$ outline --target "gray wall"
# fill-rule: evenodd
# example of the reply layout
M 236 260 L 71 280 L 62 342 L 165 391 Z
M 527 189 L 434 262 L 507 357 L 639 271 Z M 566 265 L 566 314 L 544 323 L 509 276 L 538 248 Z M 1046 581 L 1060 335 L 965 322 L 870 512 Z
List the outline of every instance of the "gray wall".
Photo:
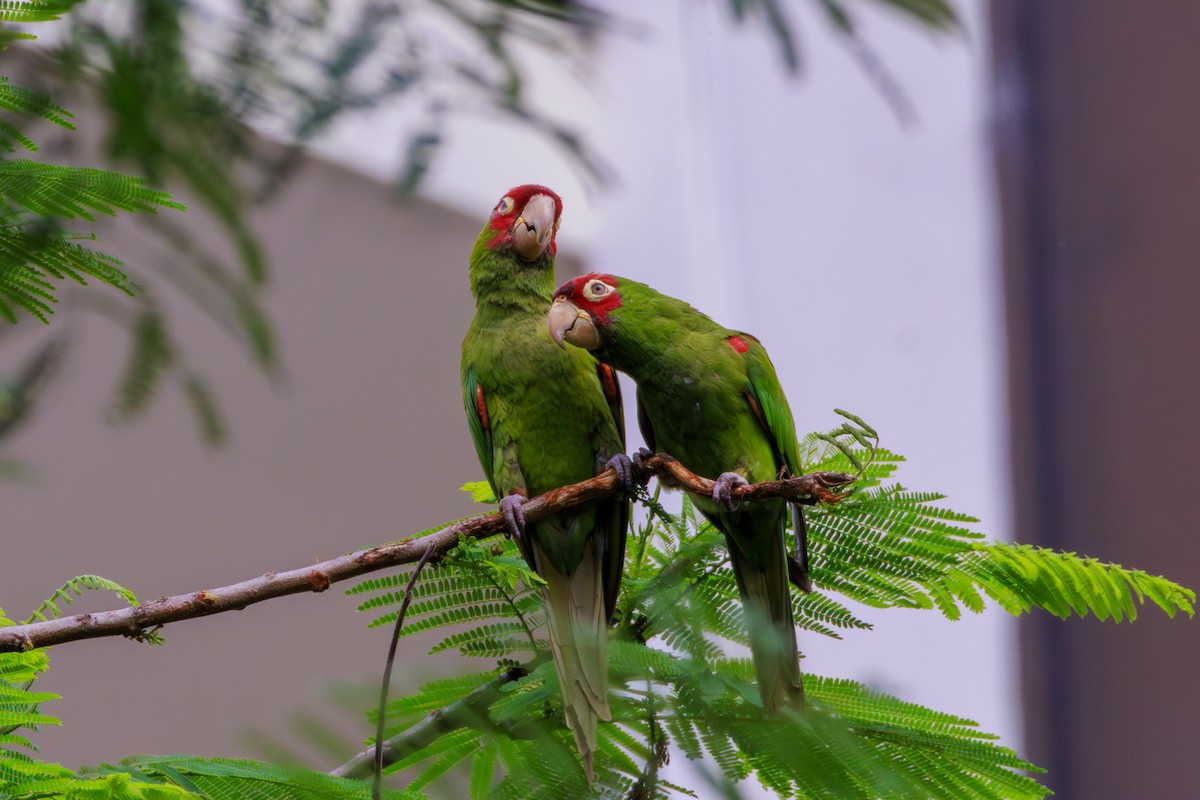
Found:
M 1200 175 L 1199 4 L 1161 0 L 1153 2 L 1008 0 L 994 3 L 999 170 L 1002 190 L 1013 417 L 1013 469 L 1018 527 L 1034 542 L 1139 567 L 1194 588 L 1200 585 L 1200 541 L 1196 538 L 1195 471 L 1200 444 L 1195 417 L 1200 404 L 1200 327 L 1196 325 L 1200 282 Z M 1195 682 L 1200 643 L 1195 621 L 1170 619 L 1148 606 L 1133 626 L 1032 616 L 1022 625 L 1023 674 L 1030 758 L 1049 769 L 1047 783 L 1065 800 L 1196 796 L 1196 747 L 1200 739 L 1200 693 Z
M 312 160 L 282 197 L 256 218 L 275 271 L 265 299 L 283 345 L 285 374 L 278 386 L 270 385 L 229 338 L 187 304 L 172 302 L 180 339 L 219 393 L 232 434 L 228 447 L 213 453 L 199 441 L 181 395 L 169 386 L 142 421 L 119 428 L 105 422 L 104 407 L 124 359 L 125 333 L 99 317 L 69 310 L 78 343 L 35 420 L 5 448 L 37 469 L 31 481 L 1 483 L 7 558 L 0 566 L 0 600 L 8 613 L 19 617 L 74 574 L 98 573 L 131 587 L 144 599 L 235 582 L 274 569 L 292 568 L 411 533 L 478 510 L 456 487 L 481 475 L 463 418 L 458 371 L 459 344 L 472 312 L 465 261 L 488 208 L 480 208 L 478 221 L 427 203 L 396 204 L 386 186 L 342 169 Z M 336 585 L 327 594 L 297 596 L 166 628 L 166 647 L 150 648 L 117 638 L 56 647 L 43 689 L 65 695 L 45 710 L 64 719 L 65 729 L 47 728 L 36 737 L 46 758 L 78 766 L 140 753 L 238 754 L 237 731 L 253 725 L 279 731 L 288 712 L 302 706 L 321 710 L 320 687 L 332 679 L 379 676 L 387 645 L 384 632 L 365 630 L 366 619 Z M 125 219 L 105 229 L 103 245 L 137 269 L 170 263 Z M 28 321 L 0 343 L 6 364 L 44 332 Z M 423 658 L 405 662 L 399 685 L 427 677 L 447 663 Z M 115 597 L 88 598 L 78 609 L 116 607 Z M 195 210 L 180 218 L 186 225 L 203 225 L 203 213 Z M 366 735 L 363 722 L 347 725 L 356 737 Z M 424 652 L 416 641 L 402 652 Z

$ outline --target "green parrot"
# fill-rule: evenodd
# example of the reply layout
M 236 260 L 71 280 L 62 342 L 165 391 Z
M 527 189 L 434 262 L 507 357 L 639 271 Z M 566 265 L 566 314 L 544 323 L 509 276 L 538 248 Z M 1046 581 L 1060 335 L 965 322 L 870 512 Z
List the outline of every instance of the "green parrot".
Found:
M 562 201 L 552 190 L 538 185 L 525 185 L 509 190 L 495 206 L 474 247 L 470 260 L 470 285 L 476 300 L 476 313 L 463 342 L 461 368 L 465 407 L 475 447 L 486 477 L 498 499 L 510 532 L 529 565 L 547 584 L 542 590 L 548 617 L 549 640 L 562 692 L 565 718 L 579 749 L 589 782 L 593 782 L 598 720 L 611 718 L 607 695 L 607 635 L 617 598 L 623 566 L 630 503 L 622 498 L 599 501 L 526 526 L 522 509 L 526 498 L 615 469 L 625 487 L 632 484 L 630 459 L 625 455 L 623 415 L 617 373 L 582 350 L 563 350 L 549 337 L 544 320 L 554 287 L 553 268 Z
M 755 337 L 725 328 L 682 301 L 664 295 L 643 284 L 611 275 L 592 273 L 567 282 L 557 290 L 547 321 L 552 337 L 585 349 L 636 380 L 639 424 L 649 447 L 672 455 L 693 472 L 716 479 L 712 496 L 696 496 L 696 505 L 725 536 L 747 622 L 751 649 L 764 710 L 771 714 L 786 704 L 802 708 L 803 690 L 788 580 L 809 591 L 802 513 L 792 506 L 798 534 L 796 557 L 787 555 L 784 535 L 789 503 L 780 498 L 739 507 L 730 499 L 733 487 L 799 474 L 798 446 L 791 412 L 767 353 Z

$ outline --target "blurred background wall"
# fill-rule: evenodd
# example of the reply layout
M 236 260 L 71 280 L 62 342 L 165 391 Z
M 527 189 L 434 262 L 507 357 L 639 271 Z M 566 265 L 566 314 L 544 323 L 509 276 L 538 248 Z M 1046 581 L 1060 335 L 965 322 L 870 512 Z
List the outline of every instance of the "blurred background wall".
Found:
M 993 2 L 996 79 L 994 90 L 1010 353 L 1015 521 L 1021 539 L 1137 566 L 1194 588 L 1200 585 L 1200 544 L 1195 537 L 1193 476 L 1200 447 L 1194 413 L 1200 406 L 1200 335 L 1195 304 L 1200 295 L 1200 148 L 1200 49 L 1200 6 L 1191 3 L 1033 2 Z M 1194 621 L 1170 620 L 1150 610 L 1132 626 L 1114 626 L 1091 619 L 1066 623 L 1035 613 L 1021 625 L 1023 680 L 1029 757 L 1049 769 L 1048 785 L 1064 798 L 1190 797 L 1196 794 L 1194 750 L 1200 739 L 1200 696 L 1194 680 L 1200 644 Z
M 582 76 L 535 51 L 524 54 L 531 97 L 584 130 L 612 168 L 614 184 L 601 191 L 545 140 L 502 120 L 453 119 L 418 200 L 397 204 L 389 187 L 398 170 L 403 112 L 393 109 L 336 128 L 316 143 L 294 182 L 253 220 L 276 272 L 265 299 L 283 349 L 284 372 L 267 382 L 231 342 L 185 302 L 170 309 L 222 396 L 232 436 L 220 451 L 204 449 L 171 386 L 136 425 L 101 425 L 103 404 L 123 357 L 117 332 L 85 314 L 74 323 L 79 344 L 36 418 L 7 449 L 36 467 L 31 479 L 0 485 L 19 557 L 0 565 L 5 607 L 18 615 L 72 575 L 92 571 L 128 584 L 146 598 L 221 584 L 330 557 L 478 510 L 455 487 L 479 476 L 460 406 L 458 346 L 471 314 L 465 258 L 487 212 L 507 187 L 536 180 L 563 194 L 560 275 L 589 268 L 631 275 L 689 300 L 727 325 L 756 332 L 770 350 L 802 431 L 834 427 L 834 406 L 860 413 L 907 462 L 899 474 L 904 485 L 947 493 L 950 507 L 979 515 L 987 535 L 1081 550 L 1197 585 L 1196 553 L 1182 542 L 1182 473 L 1195 438 L 1182 418 L 1195 402 L 1195 343 L 1184 321 L 1194 273 L 1195 105 L 1185 41 L 1196 19 L 1134 12 L 1122 3 L 961 3 L 965 35 L 938 41 L 883 9 L 863 7 L 862 27 L 917 114 L 903 125 L 849 48 L 804 3 L 795 4 L 806 68 L 791 80 L 762 36 L 730 25 L 721 6 L 680 1 L 638 5 L 601 3 L 632 24 L 587 44 Z M 950 623 L 928 614 L 859 610 L 878 630 L 841 641 L 803 640 L 807 670 L 856 678 L 914 701 L 968 716 L 1050 770 L 1049 784 L 1067 798 L 1135 797 L 1134 785 L 1183 787 L 1167 774 L 1186 765 L 1198 694 L 1185 681 L 1198 644 L 1192 630 L 1149 613 L 1132 628 L 1031 616 L 1018 643 L 1016 624 L 996 611 Z M 44 755 L 75 766 L 138 752 L 242 753 L 235 734 L 252 727 L 282 731 L 292 708 L 320 714 L 323 684 L 378 674 L 386 644 L 335 590 L 169 627 L 162 649 L 109 640 L 59 647 L 45 688 L 65 694 L 57 709 L 69 729 L 43 732 Z M 103 234 L 128 262 L 171 258 L 121 220 Z M 416 683 L 443 668 L 408 640 L 399 683 Z M 0 341 L 11 352 L 31 344 L 23 330 Z M 75 133 L 72 158 L 88 163 L 89 145 Z M 992 183 L 997 144 L 1003 216 Z M 348 737 L 365 734 L 361 722 L 345 721 Z

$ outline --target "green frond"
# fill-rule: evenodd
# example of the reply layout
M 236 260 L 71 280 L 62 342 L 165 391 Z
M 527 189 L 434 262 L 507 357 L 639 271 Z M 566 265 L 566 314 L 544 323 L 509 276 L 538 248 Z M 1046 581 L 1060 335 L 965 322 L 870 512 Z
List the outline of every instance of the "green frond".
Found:
M 15 795 L 11 788 L 33 782 L 57 780 L 70 776 L 70 771 L 53 764 L 46 764 L 35 759 L 25 751 L 35 750 L 28 738 L 18 733 L 21 729 L 32 730 L 40 726 L 61 724 L 58 719 L 40 712 L 38 704 L 58 698 L 55 694 L 31 691 L 30 686 L 48 666 L 48 659 L 43 651 L 31 651 L 27 653 L 0 653 L 0 798 Z M 15 624 L 0 614 L 0 627 Z
M 1047 790 L 1020 773 L 1033 767 L 977 729 L 974 723 L 872 692 L 852 682 L 806 676 L 806 690 L 812 705 L 803 715 L 784 714 L 780 718 L 764 720 L 744 698 L 752 695 L 732 673 L 695 671 L 679 685 L 676 712 L 684 718 L 668 718 L 664 723 L 682 750 L 693 758 L 706 754 L 714 760 L 728 779 L 738 782 L 753 774 L 765 787 L 783 797 L 892 798 L 1041 798 Z
M 468 788 L 470 800 L 486 800 L 494 779 L 496 769 L 497 749 L 493 740 L 489 740 L 481 745 L 477 750 L 471 766 Z
M 411 577 L 411 569 L 383 576 L 374 576 L 351 586 L 343 591 L 347 595 L 351 595 L 382 591 L 397 588 L 404 589 Z M 437 532 L 470 518 L 465 517 L 430 527 L 420 532 L 404 538 L 399 541 L 409 541 L 421 538 Z M 438 572 L 436 568 L 431 568 L 425 575 Z M 429 583 L 428 578 L 420 583 Z
M 114 216 L 118 210 L 155 213 L 159 207 L 186 210 L 183 205 L 171 199 L 168 193 L 150 189 L 141 178 L 101 169 L 37 163 L 29 160 L 0 160 L 0 195 L 11 204 L 38 215 L 94 220 L 93 211 Z
M 617 675 L 634 676 L 638 677 L 651 676 L 656 679 L 667 680 L 679 672 L 678 657 L 662 649 L 619 639 L 612 639 L 609 643 L 608 655 L 610 671 Z
M 522 652 L 531 653 L 543 648 L 530 640 L 528 630 L 521 621 L 485 624 L 448 636 L 432 648 L 430 652 L 435 653 L 454 648 L 458 649 L 462 655 L 498 659 Z
M 440 564 L 427 569 L 413 589 L 413 600 L 474 591 L 483 591 L 494 589 L 494 584 L 486 575 L 459 571 L 444 570 Z M 373 591 L 380 591 L 385 593 L 366 600 L 358 606 L 358 610 L 367 611 L 393 605 L 398 606 L 402 601 L 405 589 L 411 577 L 411 571 L 406 572 L 365 582 L 347 590 L 347 594 L 361 594 Z
M 43 692 L 33 692 L 0 682 L 0 709 L 8 708 L 15 705 L 20 706 L 33 704 L 34 705 L 53 699 L 59 699 L 59 695 Z
M 406 619 L 402 636 L 412 635 L 428 630 L 455 625 L 463 625 L 489 619 L 506 619 L 513 614 L 514 604 L 503 599 L 492 602 L 483 602 L 452 608 L 442 609 L 435 613 L 429 613 L 422 619 L 413 619 L 411 623 Z M 524 611 L 533 611 L 541 607 L 541 600 L 534 600 L 519 607 Z M 388 614 L 370 623 L 374 625 L 383 622 L 394 622 L 395 614 Z
M 50 797 L 54 795 L 37 790 L 36 787 L 44 787 L 69 786 L 74 780 L 72 772 L 64 767 L 39 761 L 23 753 L 0 748 L 0 798 L 39 797 Z
M 58 618 L 63 614 L 56 603 L 74 604 L 74 597 L 82 596 L 86 591 L 106 591 L 115 593 L 119 598 L 131 606 L 139 606 L 139 600 L 134 593 L 118 583 L 97 575 L 82 575 L 71 579 L 52 594 L 21 623 L 26 624 Z
M 391 773 L 399 771 L 431 759 L 436 760 L 409 785 L 418 790 L 431 780 L 441 775 L 467 757 L 477 746 L 482 732 L 470 729 L 461 729 L 440 737 L 428 746 L 388 767 L 387 772 Z
M 102 778 L 121 775 L 132 782 L 151 783 L 184 791 L 159 796 L 166 798 L 186 797 L 201 800 L 242 800 L 249 797 L 258 800 L 371 800 L 371 788 L 368 782 L 333 777 L 321 772 L 273 765 L 249 760 L 179 756 L 137 756 L 124 759 L 117 765 L 107 765 L 81 770 L 81 775 Z M 391 800 L 418 800 L 424 796 L 414 791 L 384 789 L 382 796 Z M 150 800 L 155 794 L 132 795 Z
M 74 115 L 55 103 L 47 93 L 15 86 L 10 83 L 8 76 L 0 76 L 0 109 L 17 114 L 37 117 L 66 129 L 74 130 L 74 125 L 69 121 Z M 13 134 L 28 150 L 37 150 L 35 146 L 12 127 Z
M 891 476 L 905 459 L 899 454 L 878 446 L 878 434 L 872 429 L 868 430 L 860 425 L 845 424 L 827 433 L 816 432 L 807 434 L 798 443 L 802 472 L 828 471 L 853 473 L 858 475 L 859 484 L 877 482 Z
M 31 139 L 24 135 L 16 125 L 0 118 L 0 148 L 12 152 L 19 146 L 31 151 L 38 151 L 38 145 Z
M 974 522 L 972 517 L 932 505 L 942 498 L 937 494 L 908 492 L 898 485 L 865 489 L 834 507 L 814 509 L 808 516 L 814 580 L 818 585 L 844 594 L 860 602 L 877 607 L 939 608 L 948 616 L 956 619 L 960 602 L 970 608 L 981 605 L 976 590 L 961 581 L 944 579 L 955 563 L 972 550 L 981 534 L 958 523 Z
M 39 118 L 64 128 L 73 130 L 74 126 L 69 120 L 73 115 L 53 101 L 47 93 L 15 86 L 10 83 L 8 76 L 0 76 L 0 109 L 14 114 Z M 11 152 L 20 147 L 32 152 L 39 150 L 35 142 L 23 134 L 16 124 L 6 119 L 0 119 L 0 148 Z M 1 42 L 0 49 L 6 47 L 9 42 Z M 37 38 L 32 36 L 11 38 Z M 0 188 L 0 196 L 5 193 Z
M 937 493 L 915 492 L 891 485 L 865 489 L 832 508 L 814 508 L 808 515 L 814 582 L 824 589 L 835 591 L 870 606 L 936 609 L 949 619 L 958 619 L 964 609 L 978 614 L 985 608 L 985 595 L 1014 615 L 1039 607 L 1061 617 L 1090 614 L 1117 621 L 1136 618 L 1136 605 L 1148 599 L 1172 616 L 1177 611 L 1193 614 L 1194 594 L 1167 579 L 1091 559 L 1031 546 L 981 542 L 982 534 L 964 526 L 976 522 L 973 517 L 935 505 L 944 498 Z
M 48 655 L 42 650 L 33 650 L 22 653 L 8 653 L 0 654 L 0 680 L 12 684 L 28 684 L 49 667 Z M 16 623 L 6 619 L 0 619 L 0 623 L 6 626 Z
M 83 0 L 0 0 L 0 22 L 17 23 L 26 23 L 57 20 Z
M 189 371 L 184 375 L 183 386 L 184 392 L 204 440 L 211 445 L 218 445 L 225 440 L 225 429 L 217 403 L 206 382 L 196 373 Z
M 469 539 L 462 539 L 439 564 L 423 572 L 412 589 L 413 603 L 409 606 L 401 636 L 409 636 L 432 630 L 451 629 L 441 641 L 433 646 L 432 653 L 454 648 L 464 655 L 491 658 L 506 658 L 516 653 L 532 653 L 545 646 L 534 633 L 545 623 L 541 595 L 532 588 L 542 581 L 530 570 L 511 542 L 495 543 L 486 548 Z M 382 592 L 360 604 L 357 610 L 366 611 L 392 607 L 396 609 L 373 618 L 368 627 L 391 624 L 395 621 L 413 572 L 406 571 L 397 575 L 366 581 L 352 588 L 348 593 Z
M 503 696 L 492 708 L 492 716 L 497 721 L 510 724 L 519 721 L 539 716 L 548 704 L 557 704 L 559 700 L 558 686 L 556 674 L 551 663 L 546 661 L 523 677 L 506 685 L 503 689 Z
M 493 490 L 488 482 L 484 481 L 475 481 L 466 483 L 461 486 L 460 490 L 470 494 L 473 501 L 487 504 L 494 504 L 498 503 Z
M 112 403 L 113 412 L 119 420 L 128 420 L 145 410 L 159 387 L 165 374 L 175 363 L 175 350 L 171 342 L 161 312 L 149 307 L 138 318 L 131 330 L 132 344 L 123 373 L 115 391 Z
M 953 31 L 961 27 L 961 22 L 954 6 L 945 0 L 876 0 L 893 8 L 902 14 L 909 16 L 936 31 Z
M 56 302 L 54 280 L 70 279 L 84 286 L 90 276 L 131 296 L 135 288 L 122 270 L 123 262 L 110 255 L 80 246 L 75 242 L 93 240 L 94 236 L 62 231 L 46 225 L 45 220 L 24 218 L 9 212 L 0 212 L 0 315 L 14 324 L 17 320 L 16 309 L 22 309 L 45 323 L 53 312 L 52 304 Z
M 1014 614 L 1024 613 L 1037 606 L 1061 617 L 1094 615 L 1102 620 L 1136 620 L 1138 605 L 1150 600 L 1172 618 L 1178 611 L 1194 617 L 1195 592 L 1164 578 L 1095 559 L 1033 546 L 1004 543 L 979 544 L 962 560 L 959 570 L 1006 610 Z
M 13 705 L 17 702 L 10 699 L 0 702 L 0 729 L 15 729 L 19 727 L 35 727 L 41 725 L 58 725 L 62 722 L 54 717 L 30 711 L 12 710 L 8 706 Z
M 387 705 L 387 717 L 401 730 L 409 726 L 397 724 L 401 718 L 420 717 L 449 705 L 497 677 L 497 669 L 482 673 L 472 673 L 425 683 L 412 695 L 392 699 Z M 369 717 L 374 721 L 374 710 Z
M 831 628 L 869 630 L 873 626 L 858 618 L 840 603 L 824 594 L 815 591 L 810 593 L 792 593 L 793 611 L 796 623 L 802 629 L 818 632 L 833 638 L 841 638 L 839 634 Z

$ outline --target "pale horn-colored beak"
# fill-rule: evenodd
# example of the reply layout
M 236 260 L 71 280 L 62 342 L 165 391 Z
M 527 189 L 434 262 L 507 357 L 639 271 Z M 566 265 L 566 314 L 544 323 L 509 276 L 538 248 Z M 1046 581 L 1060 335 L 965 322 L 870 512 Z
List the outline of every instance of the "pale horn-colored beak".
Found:
M 552 338 L 561 347 L 565 341 L 569 343 L 588 350 L 594 350 L 601 345 L 600 335 L 589 313 L 578 308 L 563 296 L 555 299 L 548 314 L 547 321 Z
M 553 236 L 556 213 L 556 204 L 552 197 L 544 194 L 536 194 L 527 202 L 521 214 L 513 224 L 512 231 L 512 248 L 524 260 L 533 261 L 541 257 L 549 245 Z

